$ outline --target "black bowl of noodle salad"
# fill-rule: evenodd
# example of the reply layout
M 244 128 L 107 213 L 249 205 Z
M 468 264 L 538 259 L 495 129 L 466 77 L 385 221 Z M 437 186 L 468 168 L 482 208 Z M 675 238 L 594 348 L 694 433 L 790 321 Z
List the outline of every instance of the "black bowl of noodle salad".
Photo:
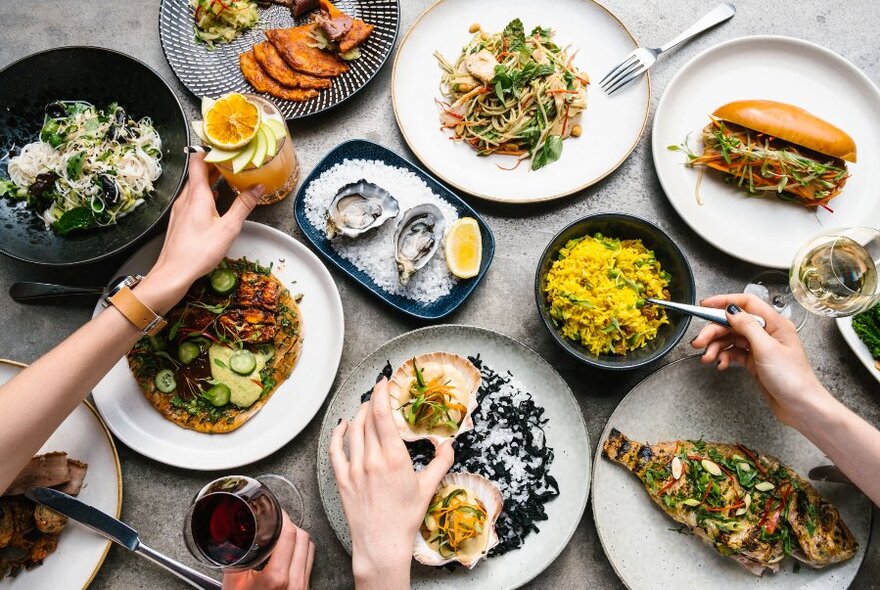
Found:
M 605 213 L 585 217 L 566 226 L 549 243 L 539 261 L 535 279 L 536 303 L 543 322 L 553 339 L 568 353 L 587 365 L 606 370 L 630 370 L 645 366 L 660 359 L 675 347 L 689 326 L 690 316 L 665 310 L 644 300 L 651 298 L 694 304 L 696 291 L 694 277 L 686 257 L 670 236 L 654 224 L 634 216 L 618 213 Z
M 186 175 L 187 157 L 183 149 L 190 141 L 185 113 L 170 87 L 154 70 L 138 60 L 116 51 L 93 47 L 64 47 L 33 54 L 7 66 L 0 73 L 0 252 L 22 261 L 51 265 L 71 265 L 95 261 L 113 255 L 140 240 L 159 222 L 181 189 Z

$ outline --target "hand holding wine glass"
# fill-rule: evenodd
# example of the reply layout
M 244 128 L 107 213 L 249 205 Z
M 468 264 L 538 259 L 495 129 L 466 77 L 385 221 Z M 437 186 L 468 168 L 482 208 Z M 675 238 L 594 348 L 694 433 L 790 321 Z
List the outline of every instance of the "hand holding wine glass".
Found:
M 330 449 L 330 456 L 343 506 L 351 533 L 354 576 L 359 590 L 376 588 L 385 590 L 409 588 L 409 576 L 413 541 L 437 486 L 452 465 L 454 454 L 451 443 L 446 442 L 436 449 L 435 457 L 425 469 L 416 474 L 407 450 L 393 421 L 387 380 L 383 378 L 374 388 L 371 400 L 363 404 L 351 424 L 342 419 L 333 432 Z M 349 453 L 347 457 L 342 443 L 347 432 L 349 437 Z
M 311 571 L 314 562 L 315 546 L 307 532 L 295 526 L 284 512 L 280 537 L 263 570 L 249 570 L 242 572 L 232 572 L 224 575 L 223 590 L 308 590 Z

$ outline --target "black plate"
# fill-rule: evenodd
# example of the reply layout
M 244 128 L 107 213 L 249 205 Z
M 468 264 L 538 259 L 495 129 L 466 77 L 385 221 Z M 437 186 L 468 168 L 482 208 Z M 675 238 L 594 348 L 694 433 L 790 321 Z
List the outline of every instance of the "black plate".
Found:
M 494 257 L 495 247 L 494 235 L 485 221 L 465 202 L 428 173 L 392 151 L 378 144 L 363 139 L 355 139 L 340 144 L 322 159 L 303 182 L 294 201 L 294 213 L 298 225 L 309 242 L 329 261 L 387 304 L 405 314 L 424 320 L 436 320 L 447 316 L 456 310 L 470 295 L 485 275 Z M 323 228 L 318 228 L 311 224 L 305 210 L 305 195 L 309 185 L 323 173 L 347 159 L 377 160 L 387 165 L 406 169 L 418 176 L 436 194 L 453 206 L 460 217 L 472 217 L 478 221 L 482 240 L 482 257 L 479 275 L 470 279 L 460 279 L 448 294 L 431 303 L 423 303 L 395 294 L 388 293 L 377 285 L 369 275 L 341 256 L 334 250 Z M 441 250 L 436 256 L 444 256 Z
M 628 370 L 644 366 L 660 359 L 678 343 L 688 328 L 691 316 L 675 312 L 667 312 L 670 323 L 662 326 L 656 337 L 641 348 L 623 355 L 593 354 L 581 344 L 563 337 L 549 317 L 547 303 L 543 293 L 543 278 L 556 258 L 559 251 L 569 240 L 600 232 L 606 236 L 621 239 L 639 239 L 648 249 L 653 250 L 663 269 L 673 276 L 668 287 L 672 301 L 691 304 L 695 302 L 696 289 L 692 270 L 683 253 L 667 234 L 654 224 L 634 216 L 616 213 L 592 215 L 575 221 L 558 233 L 548 245 L 541 257 L 536 271 L 535 284 L 536 303 L 543 322 L 555 341 L 567 352 L 584 363 L 599 368 L 613 370 Z
M 311 12 L 294 21 L 289 9 L 276 5 L 260 10 L 261 21 L 257 28 L 248 31 L 229 43 L 219 44 L 212 50 L 194 39 L 194 14 L 188 0 L 162 0 L 159 19 L 160 40 L 167 60 L 177 77 L 193 93 L 199 97 L 216 97 L 231 92 L 256 92 L 241 75 L 238 56 L 266 37 L 261 29 L 294 27 L 311 21 Z M 260 95 L 274 103 L 286 119 L 296 119 L 312 115 L 336 106 L 351 97 L 367 84 L 381 69 L 393 49 L 398 34 L 400 10 L 398 0 L 335 0 L 334 4 L 343 11 L 374 26 L 373 34 L 360 46 L 362 57 L 349 63 L 351 71 L 334 78 L 331 89 L 321 90 L 316 98 L 303 102 L 295 102 L 279 99 L 266 94 Z
M 134 118 L 150 116 L 163 144 L 162 172 L 151 198 L 111 227 L 77 232 L 62 238 L 55 230 L 45 228 L 44 222 L 21 202 L 0 198 L 0 252 L 22 261 L 52 265 L 69 265 L 95 261 L 112 255 L 135 243 L 159 221 L 181 189 L 186 174 L 187 158 L 182 149 L 189 143 L 188 127 L 183 109 L 171 89 L 158 74 L 142 62 L 118 52 L 94 47 L 65 47 L 34 54 L 11 64 L 0 72 L 0 178 L 7 178 L 7 157 L 17 154 L 22 145 L 36 140 L 42 125 L 45 105 L 56 100 L 84 100 L 103 108 L 116 101 Z

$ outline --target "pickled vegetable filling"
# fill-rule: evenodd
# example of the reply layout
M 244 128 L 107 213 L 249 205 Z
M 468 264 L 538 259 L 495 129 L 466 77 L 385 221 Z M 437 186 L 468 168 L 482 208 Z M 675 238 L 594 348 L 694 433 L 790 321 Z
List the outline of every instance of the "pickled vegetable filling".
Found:
M 467 489 L 451 486 L 447 486 L 439 491 L 433 498 L 429 506 L 421 528 L 421 534 L 431 548 L 437 551 L 442 557 L 449 558 L 455 555 L 481 552 L 488 515 L 484 507 Z
M 412 359 L 416 377 L 409 388 L 410 399 L 399 408 L 409 425 L 414 428 L 423 428 L 427 430 L 433 430 L 437 428 L 447 428 L 452 431 L 457 431 L 467 411 L 466 406 L 460 403 L 453 392 L 451 381 L 442 381 L 442 375 L 426 380 L 424 372 Z

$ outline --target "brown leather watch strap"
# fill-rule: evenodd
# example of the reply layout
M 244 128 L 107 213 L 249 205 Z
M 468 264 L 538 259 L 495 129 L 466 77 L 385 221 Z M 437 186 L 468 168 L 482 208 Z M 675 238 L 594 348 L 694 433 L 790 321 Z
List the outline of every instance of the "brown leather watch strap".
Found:
M 123 285 L 109 300 L 111 304 L 115 307 L 133 324 L 147 336 L 154 336 L 165 327 L 167 322 L 161 317 L 140 301 L 134 294 L 129 287 Z

